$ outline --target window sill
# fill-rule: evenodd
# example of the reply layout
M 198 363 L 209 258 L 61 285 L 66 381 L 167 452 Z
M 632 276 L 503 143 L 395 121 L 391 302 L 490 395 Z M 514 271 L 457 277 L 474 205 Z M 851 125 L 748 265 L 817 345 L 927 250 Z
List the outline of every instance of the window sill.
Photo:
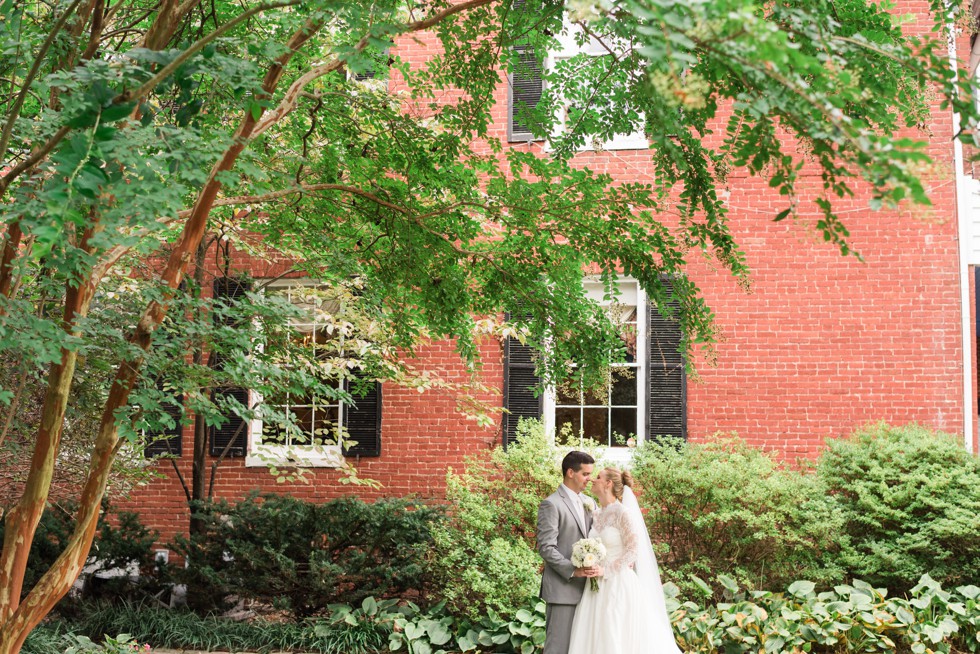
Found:
M 650 150 L 650 142 L 644 137 L 628 135 L 622 137 L 618 137 L 610 141 L 598 143 L 598 145 L 590 145 L 586 144 L 576 149 L 578 153 L 596 153 L 622 151 L 646 151 Z M 544 152 L 551 152 L 551 146 L 550 142 L 546 142 L 544 146 Z
M 631 463 L 635 452 L 637 448 L 623 447 L 607 447 L 602 454 L 602 460 L 619 464 L 627 464 Z
M 269 465 L 311 468 L 337 468 L 342 467 L 344 460 L 341 447 L 336 445 L 330 446 L 271 446 L 258 444 L 252 446 L 245 460 L 246 467 L 268 467 Z

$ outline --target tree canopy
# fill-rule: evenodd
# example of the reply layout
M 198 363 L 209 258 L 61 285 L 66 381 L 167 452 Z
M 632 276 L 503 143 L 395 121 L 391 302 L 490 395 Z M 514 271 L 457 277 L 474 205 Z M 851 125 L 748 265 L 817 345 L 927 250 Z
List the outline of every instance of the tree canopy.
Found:
M 971 80 L 954 76 L 946 52 L 947 29 L 958 19 L 958 5 L 933 0 L 930 25 L 902 25 L 886 4 L 857 0 L 623 0 L 405 1 L 289 0 L 246 4 L 215 0 L 0 0 L 0 213 L 4 227 L 0 277 L 0 354 L 8 367 L 0 399 L 16 412 L 19 387 L 30 385 L 40 407 L 18 426 L 34 450 L 22 499 L 6 509 L 6 542 L 0 559 L 0 653 L 17 652 L 27 633 L 68 589 L 85 560 L 111 463 L 123 440 L 138 438 L 141 427 L 166 421 L 159 380 L 187 393 L 194 412 L 220 413 L 209 395 L 193 391 L 220 382 L 273 389 L 312 385 L 331 393 L 322 376 L 305 374 L 317 358 L 285 337 L 291 310 L 260 292 L 247 295 L 246 308 L 260 320 L 213 321 L 195 274 L 208 247 L 227 252 L 229 244 L 255 261 L 279 262 L 342 294 L 351 310 L 340 325 L 361 340 L 357 361 L 377 377 L 405 376 L 395 357 L 427 338 L 453 338 L 463 359 L 476 364 L 479 337 L 501 329 L 482 320 L 511 310 L 524 339 L 549 346 L 541 367 L 546 381 L 562 379 L 573 360 L 586 378 L 623 353 L 615 324 L 582 291 L 583 276 L 633 275 L 663 311 L 675 310 L 688 349 L 712 342 L 711 313 L 684 268 L 691 257 L 710 255 L 739 279 L 748 273 L 719 191 L 735 168 L 763 177 L 787 199 L 778 221 L 812 200 L 822 212 L 814 227 L 844 253 L 850 252 L 847 229 L 834 212 L 835 201 L 868 186 L 875 206 L 927 201 L 918 172 L 928 157 L 916 131 L 939 104 L 975 122 Z M 21 602 L 24 560 L 51 483 L 74 381 L 100 399 L 75 536 L 66 554 Z M 517 110 L 547 149 L 508 148 L 492 124 L 493 107 L 503 99 L 501 70 L 521 76 L 570 38 L 598 47 L 600 55 L 579 54 L 545 67 L 542 101 Z M 641 130 L 649 141 L 657 183 L 622 183 L 576 164 L 576 154 L 591 143 Z M 438 40 L 427 62 L 411 65 L 403 54 L 427 32 Z M 216 368 L 186 354 L 196 347 L 225 353 L 226 364 Z M 815 170 L 823 189 L 814 197 L 796 193 L 807 170 Z M 250 347 L 256 338 L 277 340 L 282 349 Z M 339 365 L 332 379 L 351 375 L 349 366 Z

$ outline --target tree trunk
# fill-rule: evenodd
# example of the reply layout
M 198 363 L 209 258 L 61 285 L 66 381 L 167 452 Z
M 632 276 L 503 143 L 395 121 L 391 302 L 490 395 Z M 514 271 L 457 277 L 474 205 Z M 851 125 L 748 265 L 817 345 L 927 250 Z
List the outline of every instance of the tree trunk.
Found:
M 39 581 L 0 629 L 0 654 L 18 654 L 27 636 L 68 592 L 84 567 L 91 548 L 108 479 L 119 443 L 115 412 L 117 408 L 125 406 L 136 381 L 140 361 L 134 365 L 124 364 L 118 372 L 103 413 L 76 519 L 76 526 L 65 550 Z M 149 344 L 149 332 L 144 343 Z
M 0 554 L 0 625 L 4 625 L 19 606 L 27 562 L 36 528 L 45 509 L 59 447 L 64 418 L 78 354 L 73 350 L 63 349 L 60 363 L 53 365 L 49 373 L 40 426 L 38 430 L 30 469 L 23 494 L 17 504 L 10 509 L 6 516 L 3 550 Z M 89 282 L 67 290 L 63 324 L 67 332 L 72 332 L 77 320 L 86 314 L 92 297 L 93 285 Z

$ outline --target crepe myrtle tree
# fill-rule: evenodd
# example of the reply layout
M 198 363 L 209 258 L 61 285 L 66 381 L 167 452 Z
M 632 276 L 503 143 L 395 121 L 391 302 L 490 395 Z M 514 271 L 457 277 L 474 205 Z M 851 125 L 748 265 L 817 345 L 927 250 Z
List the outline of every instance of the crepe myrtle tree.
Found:
M 66 593 L 87 559 L 113 458 L 143 427 L 165 423 L 161 387 L 187 393 L 189 407 L 213 420 L 228 408 L 247 418 L 255 407 L 215 406 L 201 389 L 226 382 L 270 391 L 310 387 L 326 394 L 348 365 L 332 366 L 334 378 L 306 370 L 303 350 L 288 336 L 289 309 L 256 292 L 246 297 L 253 318 L 205 328 L 195 284 L 184 285 L 208 233 L 222 233 L 256 258 L 285 259 L 330 290 L 357 280 L 355 323 L 365 328 L 360 364 L 378 378 L 401 375 L 389 353 L 431 338 L 450 338 L 475 370 L 483 317 L 514 310 L 513 332 L 553 353 L 538 364 L 546 383 L 565 379 L 570 360 L 588 383 L 622 353 L 615 324 L 582 293 L 583 275 L 598 274 L 610 284 L 620 272 L 634 276 L 664 312 L 676 314 L 687 350 L 711 345 L 711 312 L 683 271 L 689 255 L 712 256 L 741 280 L 748 274 L 720 198 L 726 172 L 739 167 L 766 178 L 788 198 L 777 220 L 797 211 L 794 192 L 805 163 L 815 165 L 823 187 L 815 229 L 848 253 L 847 231 L 834 212 L 834 201 L 867 184 L 876 203 L 928 202 L 917 174 L 927 160 L 922 145 L 906 135 L 927 116 L 933 95 L 972 122 L 969 81 L 950 70 L 944 42 L 960 8 L 936 1 L 932 36 L 905 37 L 883 3 L 860 0 L 703 1 L 629 0 L 564 5 L 552 0 L 377 0 L 280 0 L 242 4 L 219 0 L 0 0 L 0 197 L 4 230 L 0 261 L 0 353 L 38 380 L 44 394 L 29 436 L 33 453 L 22 495 L 6 510 L 4 547 L 0 559 L 0 654 L 17 653 L 28 634 Z M 48 497 L 76 376 L 104 375 L 74 534 L 65 552 L 29 592 L 21 586 L 31 541 Z M 517 75 L 553 48 L 567 23 L 608 50 L 607 57 L 574 57 L 545 72 L 547 92 L 534 107 L 517 107 L 532 133 L 552 139 L 546 155 L 505 149 L 490 133 L 491 111 L 503 68 Z M 623 184 L 572 164 L 581 145 L 639 129 L 646 131 L 657 172 L 655 184 Z M 395 47 L 422 32 L 433 32 L 442 49 L 426 63 L 411 69 Z M 713 149 L 702 141 L 722 108 L 730 112 L 723 141 Z M 199 342 L 226 354 L 220 370 L 191 355 Z M 354 79 L 368 71 L 397 78 L 389 89 Z M 18 389 L 4 387 L 0 397 L 14 412 Z M 282 346 L 256 349 L 256 339 Z

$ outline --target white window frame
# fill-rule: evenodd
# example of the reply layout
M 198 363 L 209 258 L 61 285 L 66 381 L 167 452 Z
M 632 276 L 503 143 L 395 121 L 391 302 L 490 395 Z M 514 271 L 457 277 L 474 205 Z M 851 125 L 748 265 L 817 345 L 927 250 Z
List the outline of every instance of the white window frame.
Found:
M 317 468 L 338 468 L 344 465 L 343 444 L 270 444 L 262 442 L 263 423 L 262 419 L 252 419 L 248 426 L 248 445 L 245 458 L 245 467 L 268 467 L 269 465 Z M 317 282 L 305 278 L 277 280 L 263 284 L 263 292 L 272 289 L 280 289 L 299 286 L 316 286 Z M 261 414 L 262 395 L 256 391 L 249 390 L 250 406 L 259 408 Z M 338 424 L 342 426 L 345 418 L 346 406 L 343 401 L 339 401 Z
M 637 318 L 636 322 L 637 340 L 635 357 L 637 365 L 632 368 L 636 371 L 637 393 L 637 423 L 636 442 L 634 447 L 624 446 L 613 446 L 603 447 L 603 460 L 615 463 L 627 463 L 632 460 L 633 452 L 645 443 L 646 435 L 648 361 L 647 357 L 648 341 L 648 304 L 647 295 L 635 278 L 623 276 L 617 279 L 617 285 L 635 284 Z M 555 419 L 556 393 L 554 387 L 544 388 L 542 417 L 545 431 L 553 441 L 557 438 Z M 614 306 L 617 301 L 609 302 L 601 299 L 601 281 L 597 278 L 587 278 L 585 283 L 591 286 L 595 284 L 598 289 L 600 303 L 605 306 Z
M 562 32 L 556 37 L 560 45 L 560 49 L 546 58 L 544 64 L 545 69 L 549 74 L 558 60 L 568 59 L 582 53 L 592 56 L 611 56 L 610 52 L 590 37 L 581 47 L 577 41 L 584 34 L 581 27 L 571 22 L 566 14 L 564 19 Z M 598 149 L 611 151 L 622 150 L 648 150 L 650 145 L 645 133 L 641 130 L 628 134 L 617 134 L 610 140 L 600 143 Z M 562 134 L 567 126 L 563 115 L 555 128 L 555 136 Z M 596 149 L 592 144 L 586 143 L 579 147 L 579 151 L 588 151 Z

